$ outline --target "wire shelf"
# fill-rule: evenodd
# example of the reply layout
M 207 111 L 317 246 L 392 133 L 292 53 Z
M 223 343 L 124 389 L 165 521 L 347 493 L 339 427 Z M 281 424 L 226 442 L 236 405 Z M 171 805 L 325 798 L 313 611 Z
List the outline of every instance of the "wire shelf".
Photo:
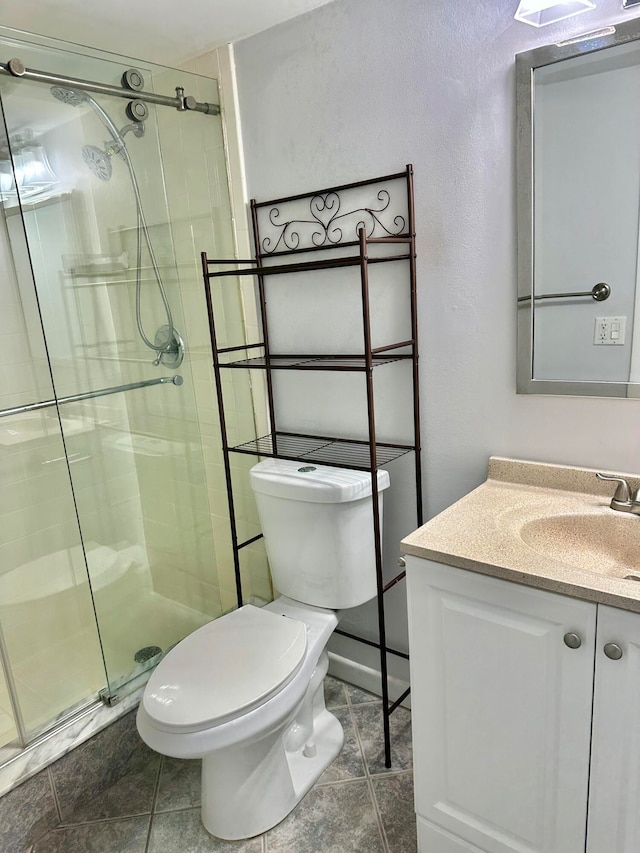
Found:
M 277 453 L 274 449 L 274 435 L 270 434 L 229 448 L 230 451 L 244 454 L 280 458 L 304 462 L 316 462 L 332 466 L 361 470 L 370 470 L 370 456 L 369 443 L 364 441 L 350 440 L 329 437 L 277 432 L 275 436 Z M 413 446 L 381 443 L 376 445 L 376 453 L 377 467 L 385 465 L 414 450 Z
M 348 371 L 361 372 L 367 369 L 365 356 L 359 355 L 303 355 L 277 356 L 271 355 L 268 362 L 264 356 L 246 359 L 220 364 L 221 368 L 247 369 L 245 368 L 264 369 L 308 370 L 331 371 Z M 372 362 L 374 367 L 412 358 L 411 354 L 388 353 L 384 355 L 373 355 Z

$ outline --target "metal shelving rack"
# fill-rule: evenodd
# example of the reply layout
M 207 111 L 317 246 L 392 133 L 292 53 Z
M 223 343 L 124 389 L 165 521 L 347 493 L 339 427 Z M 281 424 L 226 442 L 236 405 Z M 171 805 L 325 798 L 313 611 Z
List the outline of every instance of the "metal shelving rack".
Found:
M 308 193 L 262 202 L 251 201 L 255 259 L 212 259 L 202 252 L 202 271 L 207 305 L 228 498 L 238 606 L 243 604 L 239 551 L 261 538 L 261 534 L 245 541 L 238 540 L 230 461 L 230 453 L 277 458 L 368 471 L 372 478 L 372 503 L 375 544 L 379 643 L 339 630 L 342 635 L 379 649 L 386 767 L 391 766 L 389 717 L 410 692 L 408 688 L 394 703 L 389 703 L 387 653 L 407 659 L 409 655 L 386 646 L 384 594 L 404 578 L 404 570 L 385 584 L 384 580 L 376 470 L 407 453 L 414 453 L 417 523 L 422 524 L 420 440 L 413 168 L 409 164 L 403 172 Z M 278 354 L 271 351 L 266 296 L 267 277 L 356 266 L 360 272 L 363 336 L 363 346 L 361 354 Z M 366 440 L 288 432 L 278 430 L 272 374 L 277 370 L 362 372 L 366 378 L 368 436 Z M 372 264 L 397 263 L 407 261 L 410 292 L 410 339 L 372 348 L 369 269 Z M 257 279 L 263 340 L 259 343 L 219 348 L 211 290 L 212 279 L 247 275 Z M 270 434 L 233 446 L 228 444 L 221 372 L 227 369 L 264 371 L 271 430 Z M 398 360 L 411 364 L 413 393 L 413 444 L 384 443 L 376 440 L 373 371 Z M 345 210 L 342 196 L 355 193 L 373 193 L 374 203 Z M 368 256 L 371 246 L 392 248 L 391 254 Z M 234 360 L 241 352 L 262 349 L 260 356 Z M 260 220 L 266 215 L 269 236 L 261 235 Z M 303 205 L 305 214 L 287 218 L 286 209 L 300 210 Z M 336 256 L 330 253 L 352 247 L 355 254 Z M 394 212 L 395 194 L 403 213 Z M 234 267 L 215 270 L 211 267 Z

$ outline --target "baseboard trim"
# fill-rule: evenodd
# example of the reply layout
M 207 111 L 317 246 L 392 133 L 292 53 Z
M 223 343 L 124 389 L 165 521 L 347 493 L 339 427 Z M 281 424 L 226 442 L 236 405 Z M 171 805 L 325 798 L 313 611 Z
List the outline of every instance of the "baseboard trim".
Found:
M 329 651 L 329 674 L 333 676 L 370 692 L 381 697 L 381 674 L 379 670 L 364 665 L 353 660 Z M 394 702 L 410 686 L 408 682 L 393 676 L 389 676 L 388 681 L 389 698 Z M 410 695 L 400 704 L 407 708 L 411 708 Z

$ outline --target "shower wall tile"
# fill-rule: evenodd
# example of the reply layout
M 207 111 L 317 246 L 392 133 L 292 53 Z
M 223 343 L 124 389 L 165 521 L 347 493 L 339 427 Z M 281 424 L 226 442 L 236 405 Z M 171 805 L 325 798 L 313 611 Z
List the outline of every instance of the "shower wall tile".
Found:
M 50 649 L 57 644 L 63 644 L 66 652 L 73 649 L 74 638 L 80 635 L 86 635 L 85 649 L 89 643 L 88 636 L 92 634 L 94 638 L 91 647 L 94 653 L 98 653 L 97 638 L 93 621 L 88 614 L 91 608 L 91 601 L 87 581 L 83 582 L 57 595 L 52 602 L 46 596 L 8 603 L 2 605 L 3 629 L 6 643 L 11 655 L 11 663 L 17 673 L 20 664 L 30 657 L 47 656 Z M 44 583 L 46 579 L 43 574 L 34 581 Z M 78 574 L 86 573 L 85 567 L 78 567 Z
M 156 557 L 153 562 L 152 572 L 154 587 L 157 593 L 182 604 L 192 609 L 206 614 L 211 618 L 215 618 L 221 615 L 223 611 L 219 587 L 180 570 L 174 563 L 167 564 L 162 557 Z M 210 574 L 217 579 L 217 575 L 213 570 L 215 556 L 212 556 Z
M 170 538 L 171 525 L 167 523 L 168 505 L 151 507 L 145 515 L 145 531 L 148 544 L 161 563 L 154 567 L 154 588 L 161 594 L 190 605 L 200 589 L 210 613 L 213 602 L 211 596 L 214 589 L 217 608 L 227 609 L 235 604 L 235 582 L 229 532 L 227 502 L 213 373 L 211 366 L 210 339 L 202 281 L 199 253 L 205 249 L 210 256 L 233 257 L 236 250 L 223 134 L 220 122 L 193 121 L 176 123 L 170 116 L 158 113 L 164 158 L 166 186 L 180 271 L 180 293 L 200 432 L 206 487 L 198 503 L 207 504 L 213 526 L 215 546 L 199 565 L 177 566 Z M 253 401 L 250 376 L 240 373 L 225 378 L 226 412 L 232 440 L 239 435 L 245 440 L 255 435 Z M 243 309 L 238 281 L 224 279 L 224 296 L 216 285 L 212 288 L 220 346 L 239 344 L 245 339 Z M 247 555 L 245 592 L 249 595 L 257 594 L 253 589 L 253 575 L 259 557 Z M 193 471 L 188 472 L 178 466 L 174 468 L 172 482 L 193 482 Z M 266 563 L 263 556 L 263 568 L 256 580 L 263 596 L 268 590 Z M 243 508 L 247 498 L 240 494 L 239 521 L 249 520 Z M 216 55 L 212 55 L 201 62 L 217 67 Z M 204 99 L 212 98 L 208 84 L 203 80 L 208 95 Z M 248 482 L 239 486 L 240 492 L 248 488 Z M 243 209 L 236 214 L 245 217 Z
M 203 405 L 199 410 L 200 416 L 200 422 L 201 434 L 204 436 L 215 437 L 219 438 L 220 432 L 219 414 L 217 408 L 206 406 Z
M 36 323 L 32 328 L 39 333 L 40 339 L 37 343 L 29 332 L 25 319 L 20 291 L 16 277 L 16 267 L 27 275 L 25 279 L 25 289 L 32 287 L 28 259 L 23 249 L 21 260 L 23 265 L 18 264 L 14 267 L 6 222 L 10 220 L 14 238 L 21 237 L 18 217 L 10 217 L 6 221 L 4 217 L 0 223 L 0 279 L 2 283 L 2 330 L 3 338 L 7 343 L 0 358 L 0 409 L 16 406 L 31 402 L 40 396 L 34 361 L 34 353 L 40 355 L 41 331 Z M 50 392 L 50 381 L 44 390 Z
M 10 539 L 5 542 L 0 543 L 0 564 L 2 567 L 2 573 L 11 571 L 23 565 L 29 561 L 33 553 L 33 544 L 30 537 L 25 537 L 15 540 Z
M 5 447 L 0 454 L 0 480 L 6 485 L 18 483 L 24 478 L 24 474 L 25 452 L 17 448 Z
M 28 396 L 32 395 L 32 399 L 38 396 L 36 387 L 34 366 L 30 355 L 21 363 L 10 363 L 7 359 L 0 367 L 0 387 L 2 391 L 0 398 L 0 407 L 9 408 L 13 405 L 17 406 L 27 402 Z
M 31 352 L 28 340 L 24 334 L 14 333 L 7 335 L 5 340 L 6 346 L 6 350 L 3 354 L 3 363 L 6 365 L 14 365 L 29 364 L 31 360 Z
M 223 613 L 229 612 L 237 608 L 238 604 L 235 583 L 235 576 L 231 577 L 233 574 L 233 566 L 229 566 L 227 571 L 229 584 L 233 583 L 233 586 L 229 585 L 221 586 L 220 591 L 221 601 L 221 605 Z
M 194 73 L 213 78 L 218 79 L 219 75 L 218 51 L 210 51 L 195 57 L 191 58 L 184 63 L 181 67 Z

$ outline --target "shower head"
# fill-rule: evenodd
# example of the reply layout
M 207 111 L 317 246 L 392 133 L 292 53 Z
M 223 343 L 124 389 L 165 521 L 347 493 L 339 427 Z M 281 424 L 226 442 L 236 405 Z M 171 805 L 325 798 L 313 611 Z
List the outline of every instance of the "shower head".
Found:
M 75 107 L 87 102 L 90 99 L 83 93 L 75 89 L 61 86 L 54 86 L 50 88 L 51 94 L 58 100 L 64 103 Z
M 132 124 L 125 125 L 122 129 L 118 128 L 106 110 L 90 95 L 74 88 L 63 86 L 54 86 L 49 89 L 51 93 L 57 100 L 75 107 L 85 104 L 89 105 L 109 132 L 111 140 L 106 142 L 103 149 L 93 145 L 85 145 L 82 149 L 82 155 L 85 162 L 97 178 L 105 182 L 110 180 L 112 173 L 112 165 L 109 159 L 118 153 L 128 165 L 130 172 L 132 168 L 124 138 L 127 133 L 132 132 L 138 138 L 143 137 L 145 130 L 144 119 L 148 113 L 145 105 L 138 101 L 131 101 L 130 108 L 140 103 L 144 109 L 144 113 L 135 109 L 130 115 L 135 119 Z
M 105 182 L 110 180 L 112 173 L 111 155 L 106 151 L 94 145 L 85 145 L 82 149 L 82 155 L 86 164 L 96 177 Z

